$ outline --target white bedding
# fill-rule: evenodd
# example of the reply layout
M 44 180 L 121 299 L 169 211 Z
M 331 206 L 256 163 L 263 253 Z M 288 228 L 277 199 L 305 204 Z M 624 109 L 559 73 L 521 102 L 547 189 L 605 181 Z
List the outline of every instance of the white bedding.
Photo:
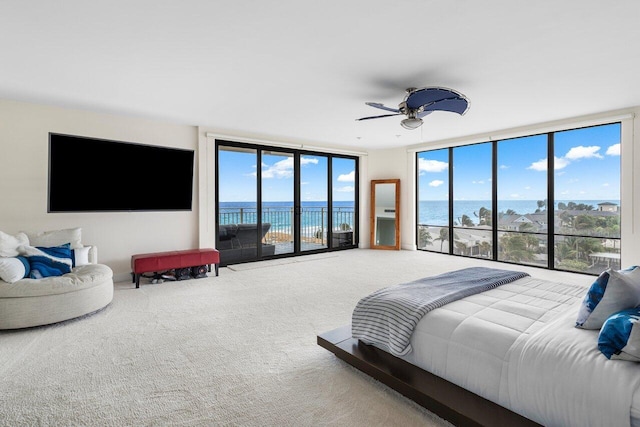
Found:
M 598 332 L 574 328 L 578 307 L 588 288 L 527 277 L 492 290 L 451 303 L 430 312 L 418 323 L 411 339 L 413 352 L 402 358 L 420 367 L 483 397 L 510 409 L 546 426 L 619 426 L 640 425 L 640 392 L 640 365 L 633 362 L 608 360 L 597 348 Z

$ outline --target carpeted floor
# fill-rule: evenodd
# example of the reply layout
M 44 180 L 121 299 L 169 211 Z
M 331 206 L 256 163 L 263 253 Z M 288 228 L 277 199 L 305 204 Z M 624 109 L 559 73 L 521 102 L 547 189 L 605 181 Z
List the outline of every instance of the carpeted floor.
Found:
M 0 332 L 0 425 L 5 426 L 221 426 L 442 426 L 448 423 L 356 370 L 316 344 L 316 335 L 349 323 L 351 312 L 359 298 L 382 287 L 468 266 L 497 264 L 421 252 L 353 250 L 220 268 L 219 277 L 151 285 L 144 279 L 139 290 L 130 283 L 117 283 L 113 302 L 105 309 L 93 315 L 55 325 L 20 331 Z M 557 273 L 534 269 L 537 276 Z

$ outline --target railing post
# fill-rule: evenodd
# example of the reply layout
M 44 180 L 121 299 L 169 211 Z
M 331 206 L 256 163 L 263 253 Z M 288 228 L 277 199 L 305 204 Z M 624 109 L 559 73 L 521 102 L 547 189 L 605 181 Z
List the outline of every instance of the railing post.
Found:
M 325 244 L 324 235 L 324 226 L 325 208 L 323 207 L 321 207 L 321 244 Z

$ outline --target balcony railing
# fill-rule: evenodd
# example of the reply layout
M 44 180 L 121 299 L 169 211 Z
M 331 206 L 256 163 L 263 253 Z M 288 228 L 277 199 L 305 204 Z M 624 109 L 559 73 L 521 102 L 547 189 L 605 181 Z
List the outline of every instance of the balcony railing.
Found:
M 265 243 L 291 242 L 293 238 L 293 227 L 295 210 L 293 206 L 285 207 L 266 207 L 261 210 L 262 222 L 272 224 L 265 238 Z M 328 208 L 321 206 L 305 206 L 300 209 L 301 241 L 323 245 L 327 245 L 328 213 Z M 257 209 L 252 207 L 221 207 L 218 213 L 220 224 L 257 223 Z M 332 211 L 333 230 L 353 230 L 355 222 L 354 207 L 334 207 Z

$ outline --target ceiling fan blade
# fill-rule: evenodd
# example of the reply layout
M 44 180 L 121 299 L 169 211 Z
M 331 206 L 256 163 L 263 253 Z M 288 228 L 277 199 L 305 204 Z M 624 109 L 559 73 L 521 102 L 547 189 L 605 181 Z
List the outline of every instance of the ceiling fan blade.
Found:
M 439 87 L 426 87 L 413 91 L 407 95 L 406 104 L 409 109 L 416 109 L 438 101 L 454 98 L 466 99 L 465 96 L 453 90 Z
M 399 113 L 400 111 L 399 109 L 388 107 L 380 103 L 372 102 L 365 102 L 365 104 L 373 107 L 388 111 L 393 111 L 391 112 Z
M 373 119 L 385 117 L 387 117 L 400 115 L 403 113 L 398 113 L 396 114 L 390 114 L 375 116 L 365 117 L 357 119 L 355 120 L 358 121 Z
M 463 115 L 468 110 L 469 104 L 467 99 L 463 98 L 452 98 L 448 99 L 445 99 L 431 103 L 431 104 L 424 106 L 424 112 L 441 111 L 445 111 L 454 112 Z

